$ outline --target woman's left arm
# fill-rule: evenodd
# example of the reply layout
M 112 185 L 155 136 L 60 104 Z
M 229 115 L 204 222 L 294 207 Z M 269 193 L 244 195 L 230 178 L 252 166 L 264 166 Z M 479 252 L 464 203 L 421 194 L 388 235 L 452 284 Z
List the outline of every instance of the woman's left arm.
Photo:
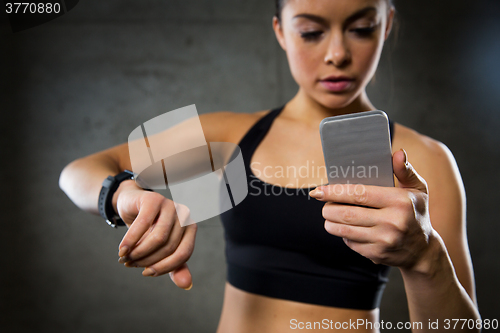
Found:
M 332 185 L 320 187 L 311 192 L 311 196 L 326 202 L 322 213 L 325 218 L 325 228 L 329 233 L 343 238 L 347 246 L 376 263 L 399 267 L 403 277 L 408 301 L 411 322 L 422 322 L 422 330 L 413 330 L 420 332 L 452 331 L 479 332 L 479 328 L 470 329 L 472 319 L 476 324 L 480 317 L 476 303 L 473 270 L 467 243 L 465 215 L 465 194 L 460 175 L 453 156 L 444 145 L 429 139 L 425 144 L 423 149 L 418 149 L 419 162 L 418 167 L 425 179 L 418 174 L 408 161 L 404 151 L 399 151 L 393 154 L 393 167 L 398 183 L 396 188 L 387 188 L 374 186 Z M 430 322 L 434 323 L 437 319 L 438 329 L 428 326 Z
M 438 321 L 438 330 L 450 330 L 455 326 L 455 331 L 474 332 L 480 331 L 480 317 L 477 307 L 473 269 L 468 246 L 466 230 L 466 205 L 465 192 L 460 174 L 454 158 L 452 154 L 447 147 L 440 143 L 426 138 L 425 142 L 419 152 L 421 157 L 417 167 L 425 181 L 421 177 L 421 182 L 427 185 L 428 197 L 428 215 L 432 229 L 427 248 L 414 267 L 400 267 L 406 290 L 410 314 L 412 321 L 420 321 L 428 325 L 429 321 Z M 412 166 L 397 170 L 396 167 L 405 165 L 397 160 L 399 156 L 395 156 L 394 165 L 396 174 L 400 174 L 402 178 L 413 177 L 420 178 Z M 476 325 L 471 324 L 473 319 Z

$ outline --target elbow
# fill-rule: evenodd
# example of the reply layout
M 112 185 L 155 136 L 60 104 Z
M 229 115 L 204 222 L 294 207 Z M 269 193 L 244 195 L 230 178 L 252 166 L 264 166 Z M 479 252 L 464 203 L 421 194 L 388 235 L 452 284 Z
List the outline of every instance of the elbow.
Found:
M 59 179 L 58 184 L 60 189 L 64 192 L 66 192 L 66 185 L 68 181 L 68 177 L 67 175 L 69 171 L 68 170 L 69 167 L 70 169 L 71 163 L 64 167 L 59 176 Z
M 72 170 L 74 169 L 74 165 L 76 164 L 77 160 L 75 160 L 64 167 L 61 172 L 59 178 L 59 183 L 58 181 L 59 187 L 60 189 L 67 194 L 68 194 L 68 190 L 70 187 Z

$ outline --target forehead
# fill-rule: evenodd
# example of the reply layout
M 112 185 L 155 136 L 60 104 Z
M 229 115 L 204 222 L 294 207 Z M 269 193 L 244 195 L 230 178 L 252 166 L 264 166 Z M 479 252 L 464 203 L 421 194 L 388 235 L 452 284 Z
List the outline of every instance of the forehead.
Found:
M 386 0 L 288 0 L 283 9 L 282 16 L 285 17 L 292 18 L 296 15 L 301 14 L 310 14 L 337 20 L 342 20 L 357 12 L 371 7 L 375 9 L 375 10 L 371 12 L 381 13 L 387 8 L 387 4 Z

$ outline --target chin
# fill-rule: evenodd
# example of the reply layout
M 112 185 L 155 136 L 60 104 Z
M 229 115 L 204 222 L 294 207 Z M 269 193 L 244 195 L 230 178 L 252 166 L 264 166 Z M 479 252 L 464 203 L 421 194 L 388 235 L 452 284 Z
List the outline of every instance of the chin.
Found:
M 339 109 L 347 107 L 355 101 L 359 94 L 356 95 L 352 93 L 344 93 L 342 94 L 322 94 L 319 96 L 315 96 L 314 98 L 316 102 L 328 109 Z

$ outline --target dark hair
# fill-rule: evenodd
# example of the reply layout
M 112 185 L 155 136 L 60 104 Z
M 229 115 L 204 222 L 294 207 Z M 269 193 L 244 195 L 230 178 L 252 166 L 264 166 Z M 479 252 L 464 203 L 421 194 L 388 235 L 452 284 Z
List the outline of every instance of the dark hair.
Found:
M 275 16 L 280 22 L 281 18 L 281 13 L 285 3 L 285 0 L 275 0 Z
M 281 13 L 287 1 L 288 0 L 275 0 L 275 17 L 279 20 L 281 20 Z M 389 5 L 393 6 L 393 0 L 385 0 L 388 1 Z

